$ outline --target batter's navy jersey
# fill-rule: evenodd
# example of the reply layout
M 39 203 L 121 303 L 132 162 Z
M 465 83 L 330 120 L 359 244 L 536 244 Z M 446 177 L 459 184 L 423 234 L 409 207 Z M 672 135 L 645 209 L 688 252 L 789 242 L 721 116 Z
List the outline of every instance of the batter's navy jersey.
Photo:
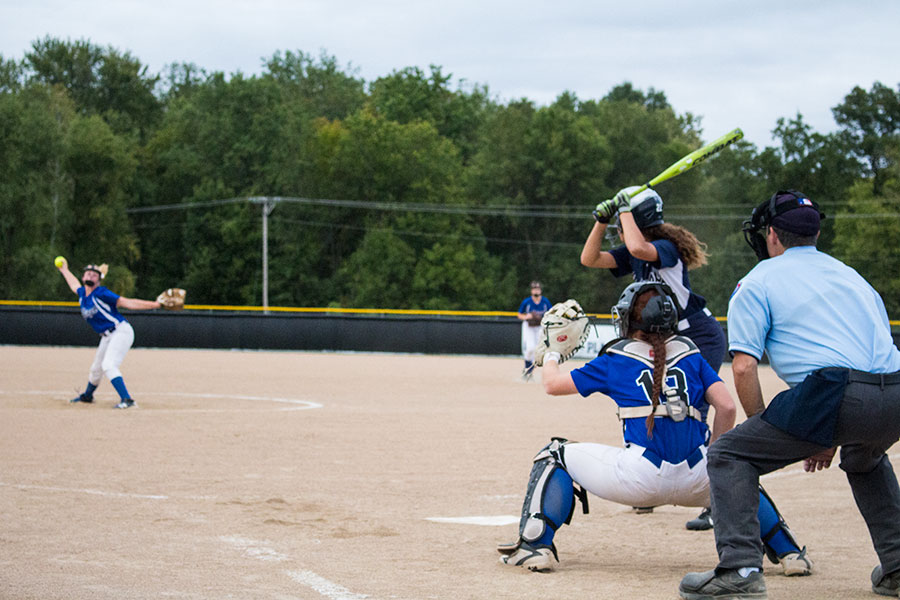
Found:
M 549 300 L 544 296 L 539 303 L 535 303 L 530 296 L 524 299 L 520 305 L 518 312 L 524 314 L 532 312 L 545 312 L 551 308 L 552 306 Z
M 689 417 L 680 422 L 664 417 L 655 419 L 652 439 L 648 437 L 645 417 L 628 418 L 623 420 L 625 441 L 651 450 L 666 462 L 677 464 L 685 460 L 699 447 L 707 443 L 709 430 L 706 420 L 709 406 L 705 399 L 705 393 L 709 386 L 721 380 L 700 354 L 689 354 L 667 369 L 666 383 L 702 414 L 703 422 Z M 585 397 L 596 392 L 608 395 L 621 407 L 650 406 L 652 387 L 652 368 L 633 358 L 619 354 L 605 354 L 592 360 L 584 366 L 571 372 L 572 378 L 579 393 Z
M 84 286 L 78 289 L 78 294 L 82 316 L 98 334 L 114 329 L 121 322 L 125 321 L 124 317 L 119 313 L 116 306 L 119 296 L 104 286 L 98 286 L 90 295 L 86 295 Z
M 616 247 L 610 251 L 616 262 L 616 267 L 609 269 L 615 277 L 632 274 L 636 282 L 652 281 L 666 283 L 677 298 L 679 320 L 688 318 L 706 307 L 705 299 L 692 291 L 687 270 L 674 243 L 668 240 L 660 239 L 652 242 L 658 253 L 658 261 L 650 262 L 633 257 L 624 245 Z

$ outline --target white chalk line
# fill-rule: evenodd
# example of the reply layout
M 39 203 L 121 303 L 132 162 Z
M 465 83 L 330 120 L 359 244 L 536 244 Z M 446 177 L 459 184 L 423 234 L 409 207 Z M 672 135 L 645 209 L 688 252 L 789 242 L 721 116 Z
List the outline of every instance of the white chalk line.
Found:
M 292 580 L 311 589 L 330 600 L 363 600 L 371 596 L 364 594 L 356 593 L 309 570 L 283 571 Z M 219 536 L 221 541 L 241 551 L 246 557 L 267 562 L 285 562 L 291 560 L 289 556 L 273 549 L 268 541 L 258 541 L 238 536 Z
M 208 393 L 172 392 L 154 392 L 146 394 L 146 397 L 162 396 L 207 399 L 241 400 L 259 402 L 270 402 L 293 405 L 286 408 L 278 409 L 282 411 L 293 411 L 314 409 L 324 407 L 319 403 L 302 399 L 262 396 Z M 38 390 L 15 391 L 7 390 L 0 390 L 0 394 L 7 395 L 61 395 L 72 394 L 72 390 L 48 390 L 44 391 Z M 156 409 L 160 410 L 174 410 L 180 412 L 237 412 L 226 409 Z
M 168 495 L 156 494 L 142 494 L 119 492 L 113 492 L 101 490 L 85 488 L 71 488 L 52 486 L 46 486 L 23 484 L 13 484 L 4 482 L 0 482 L 0 487 L 7 487 L 25 490 L 35 490 L 70 493 L 77 493 L 110 497 L 157 500 L 166 500 L 170 498 Z
M 453 517 L 427 517 L 425 520 L 438 523 L 475 525 L 482 526 L 503 526 L 518 523 L 521 518 L 511 515 L 500 515 L 496 516 L 475 516 Z

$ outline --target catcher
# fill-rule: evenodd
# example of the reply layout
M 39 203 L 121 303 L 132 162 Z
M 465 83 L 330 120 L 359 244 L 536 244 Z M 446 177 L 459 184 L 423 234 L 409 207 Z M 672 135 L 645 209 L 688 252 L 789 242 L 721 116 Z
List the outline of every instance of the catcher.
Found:
M 527 381 L 532 379 L 534 367 L 534 353 L 539 341 L 541 333 L 541 319 L 544 314 L 551 306 L 550 301 L 542 296 L 542 287 L 540 281 L 532 281 L 530 285 L 531 295 L 523 300 L 520 304 L 517 316 L 522 322 L 521 343 L 522 352 L 525 364 L 522 374 L 522 380 Z
M 122 409 L 137 407 L 127 389 L 119 367 L 134 342 L 134 332 L 132 327 L 119 312 L 119 308 L 142 310 L 161 308 L 176 310 L 184 307 L 185 291 L 177 288 L 166 290 L 154 301 L 130 298 L 118 295 L 99 283 L 105 278 L 108 268 L 106 264 L 99 265 L 89 264 L 85 268 L 80 282 L 68 268 L 67 260 L 58 261 L 58 268 L 71 290 L 78 296 L 82 316 L 101 337 L 99 345 L 89 372 L 88 383 L 84 392 L 69 402 L 76 403 L 92 403 L 94 393 L 105 373 L 121 399 L 115 408 Z
M 666 284 L 639 282 L 628 285 L 612 310 L 618 339 L 609 343 L 596 359 L 570 372 L 561 372 L 558 364 L 572 355 L 585 339 L 589 321 L 575 300 L 553 306 L 543 318 L 544 336 L 536 354 L 536 364 L 543 367 L 543 387 L 549 395 L 581 394 L 586 397 L 595 392 L 607 395 L 618 405 L 618 415 L 623 424 L 625 447 L 573 442 L 556 437 L 535 456 L 523 505 L 517 541 L 497 546 L 502 564 L 537 571 L 552 571 L 559 557 L 553 540 L 557 529 L 572 520 L 576 496 L 588 513 L 587 493 L 627 506 L 654 506 L 659 505 L 706 506 L 709 502 L 709 484 L 706 468 L 707 445 L 734 425 L 736 407 L 725 385 L 688 338 L 673 334 L 678 322 L 675 300 Z M 782 565 L 785 575 L 808 575 L 813 567 L 804 548 L 800 548 L 768 495 L 760 488 L 759 516 L 761 536 L 768 558 Z M 716 408 L 711 431 L 706 421 L 710 405 Z

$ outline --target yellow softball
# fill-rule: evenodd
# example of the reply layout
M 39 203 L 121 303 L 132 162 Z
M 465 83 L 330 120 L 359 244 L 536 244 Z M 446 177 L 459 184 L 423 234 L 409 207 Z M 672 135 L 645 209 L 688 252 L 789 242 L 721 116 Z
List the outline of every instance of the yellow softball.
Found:
M 54 265 L 58 268 L 62 268 L 66 263 L 66 259 L 62 256 L 57 256 L 54 261 Z

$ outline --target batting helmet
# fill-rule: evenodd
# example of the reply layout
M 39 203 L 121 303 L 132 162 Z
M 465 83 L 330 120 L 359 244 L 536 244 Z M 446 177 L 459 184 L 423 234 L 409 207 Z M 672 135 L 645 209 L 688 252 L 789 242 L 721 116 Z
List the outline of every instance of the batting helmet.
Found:
M 616 331 L 619 337 L 627 337 L 630 330 L 636 330 L 652 333 L 674 332 L 678 321 L 676 304 L 672 290 L 664 283 L 646 281 L 632 283 L 623 291 L 617 303 L 611 310 Z M 643 293 L 653 290 L 658 294 L 651 297 L 639 315 L 632 314 L 637 300 Z
M 661 198 L 655 190 L 648 188 L 631 198 L 630 202 L 631 212 L 639 229 L 644 229 L 664 224 L 663 213 L 663 203 Z M 615 241 L 620 228 L 618 213 L 614 222 L 607 227 L 606 238 Z M 624 190 L 631 194 L 641 186 L 630 186 Z

